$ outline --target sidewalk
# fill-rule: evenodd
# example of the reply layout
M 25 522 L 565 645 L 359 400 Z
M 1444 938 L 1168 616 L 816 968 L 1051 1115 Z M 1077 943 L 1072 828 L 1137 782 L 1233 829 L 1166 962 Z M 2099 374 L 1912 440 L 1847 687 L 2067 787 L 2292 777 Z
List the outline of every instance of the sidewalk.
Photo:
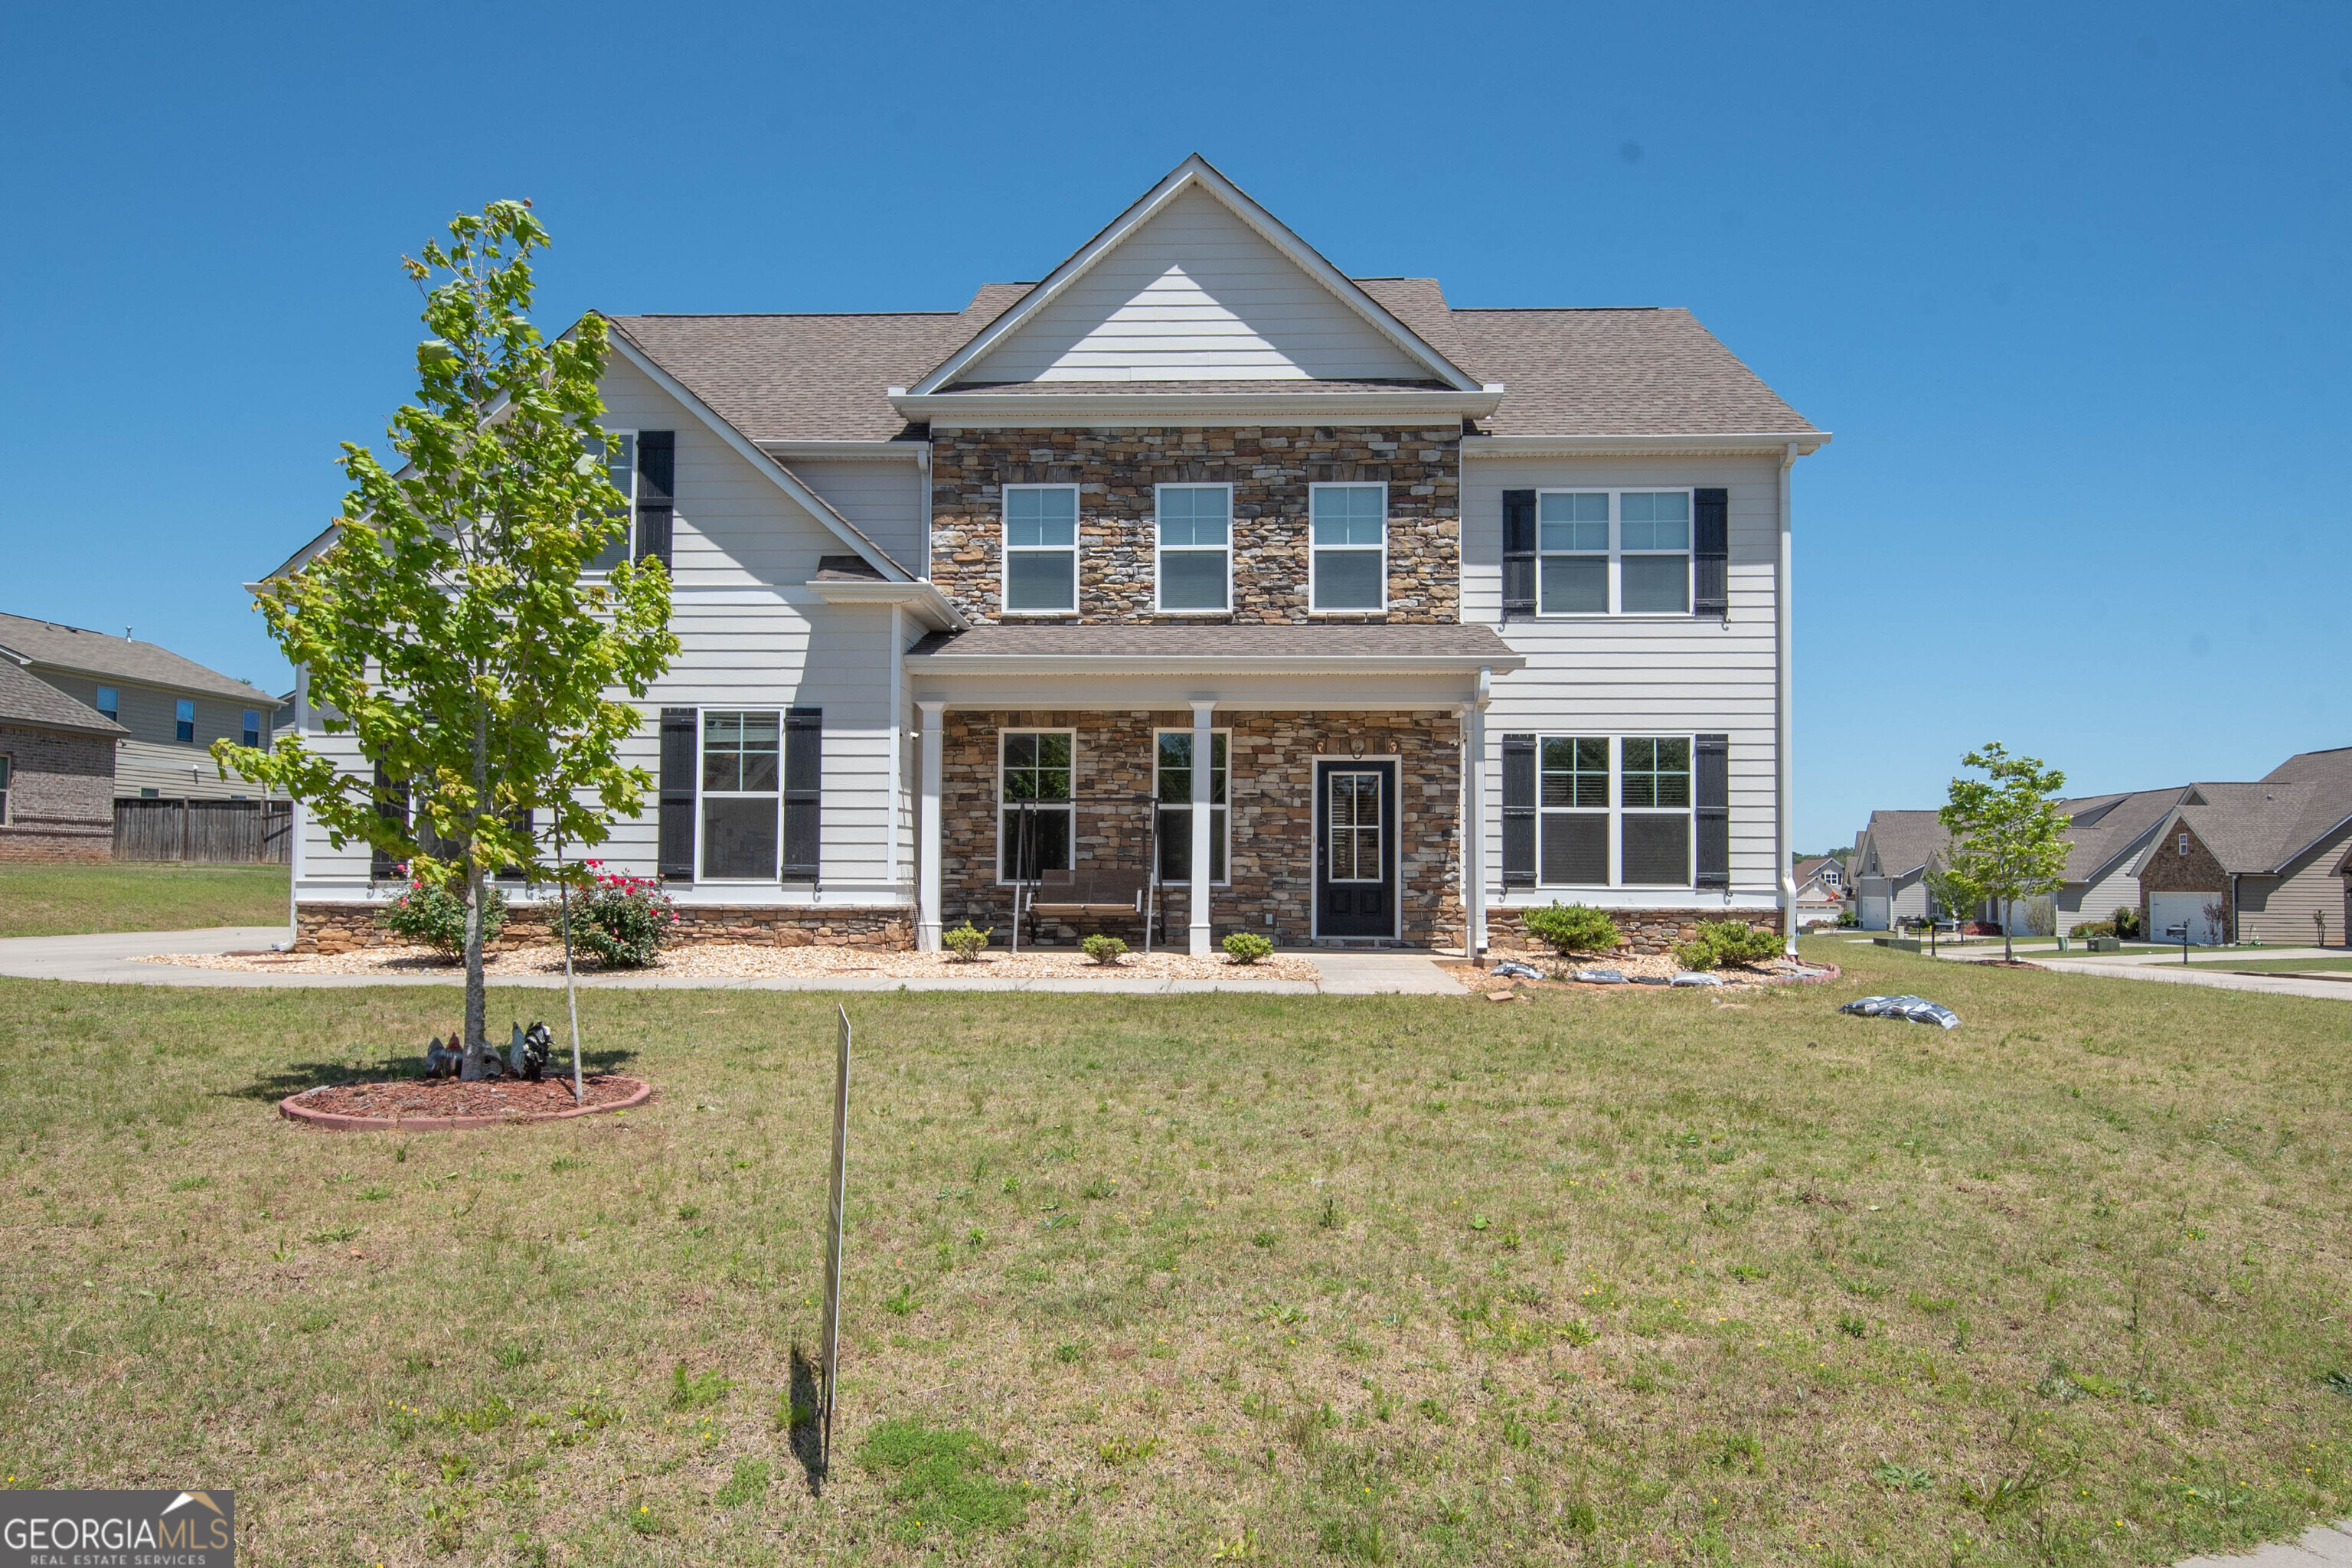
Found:
M 1464 986 L 1426 954 L 1409 952 L 1302 952 L 1318 970 L 1319 980 L 1045 979 L 1021 981 L 950 977 L 915 979 L 842 977 L 757 979 L 601 973 L 578 977 L 581 989 L 716 989 L 865 992 L 957 990 L 1133 994 L 1230 992 L 1271 994 L 1370 995 L 1392 994 L 1464 995 Z M 270 973 L 198 969 L 136 962 L 139 955 L 165 952 L 214 953 L 262 949 L 289 939 L 284 927 L 232 927 L 173 932 L 112 933 L 0 940 L 0 976 L 105 984 L 248 988 L 343 988 L 390 985 L 455 985 L 463 984 L 462 970 L 387 975 Z M 494 977 L 492 985 L 561 988 L 560 974 Z
M 2352 972 L 2343 980 L 2302 977 L 2288 973 L 2232 973 L 2231 966 L 2260 961 L 2342 959 L 2344 951 L 2294 947 L 2214 951 L 2191 949 L 2190 963 L 2182 964 L 2179 949 L 2095 955 L 2070 952 L 2061 955 L 2053 948 L 2018 948 L 2017 959 L 2056 973 L 2097 975 L 2329 1000 L 2352 1001 Z M 1989 950 L 1978 947 L 1946 951 L 1931 955 L 1943 962 L 1979 963 L 2001 959 L 2001 950 L 1997 943 Z
M 2201 1556 L 2178 1564 L 2176 1568 L 2352 1568 L 2352 1519 L 2333 1527 L 2317 1526 L 2305 1532 L 2297 1542 L 2273 1542 L 2243 1555 Z

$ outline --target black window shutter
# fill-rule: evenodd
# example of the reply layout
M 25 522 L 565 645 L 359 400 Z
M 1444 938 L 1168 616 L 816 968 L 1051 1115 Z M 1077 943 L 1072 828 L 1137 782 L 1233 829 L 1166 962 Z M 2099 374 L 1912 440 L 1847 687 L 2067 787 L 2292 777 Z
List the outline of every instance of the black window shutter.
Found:
M 1506 620 L 1515 616 L 1533 616 L 1537 610 L 1537 516 L 1536 491 L 1529 489 L 1503 491 L 1504 545 L 1503 563 L 1503 613 Z
M 822 774 L 822 709 L 796 707 L 787 710 L 785 720 L 783 879 L 816 880 L 820 874 Z
M 1531 734 L 1506 735 L 1502 738 L 1503 785 L 1503 880 L 1505 887 L 1534 885 L 1536 879 L 1536 738 Z
M 638 487 L 637 524 L 637 559 L 656 558 L 667 568 L 672 563 L 672 528 L 675 469 L 675 431 L 642 431 L 637 437 Z
M 1696 823 L 1696 886 L 1702 888 L 1726 888 L 1729 887 L 1727 816 L 1728 795 L 1727 758 L 1728 737 L 1725 734 L 1700 734 L 1694 738 L 1694 798 Z
M 383 821 L 398 823 L 404 828 L 408 821 L 408 791 L 405 783 L 394 784 L 382 766 L 377 765 L 373 774 L 373 792 L 377 814 Z M 390 880 L 396 879 L 398 860 L 391 852 L 380 847 L 372 847 L 370 877 L 373 880 Z
M 657 863 L 660 877 L 690 881 L 694 877 L 696 778 L 698 742 L 698 711 L 691 708 L 664 708 L 660 722 L 660 767 Z
M 1694 508 L 1694 613 L 1727 615 L 1727 489 L 1696 489 Z

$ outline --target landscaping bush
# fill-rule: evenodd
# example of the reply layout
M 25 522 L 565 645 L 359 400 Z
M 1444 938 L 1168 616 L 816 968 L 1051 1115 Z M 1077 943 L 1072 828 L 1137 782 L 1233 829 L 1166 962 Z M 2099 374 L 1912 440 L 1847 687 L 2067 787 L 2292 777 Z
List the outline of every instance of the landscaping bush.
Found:
M 2131 907 L 2118 907 L 2114 912 L 2111 921 L 2113 934 L 2124 940 L 2141 940 L 2144 935 L 2139 910 Z
M 1523 915 L 1523 923 L 1529 935 L 1549 945 L 1559 954 L 1584 952 L 1607 952 L 1614 949 L 1622 939 L 1612 919 L 1603 910 L 1582 905 L 1559 906 L 1557 902 L 1546 908 L 1528 910 Z
M 673 903 L 654 879 L 603 873 L 601 860 L 585 862 L 593 878 L 593 885 L 572 896 L 572 942 L 607 968 L 631 968 L 650 965 L 680 919 Z
M 461 893 L 413 879 L 408 888 L 383 911 L 383 923 L 392 934 L 404 941 L 430 946 L 447 960 L 456 961 L 464 952 L 467 904 Z M 481 936 L 486 946 L 498 940 L 507 920 L 506 899 L 495 886 L 485 885 Z
M 1747 964 L 1765 961 L 1779 954 L 1782 946 L 1778 935 L 1739 921 L 1700 921 L 1697 940 L 1675 946 L 1675 959 L 1687 969 L 1705 971 L 1728 964 Z
M 1095 934 L 1084 938 L 1080 944 L 1082 951 L 1097 964 L 1108 966 L 1114 965 L 1129 950 L 1124 939 L 1106 934 Z
M 1274 944 L 1269 939 L 1255 932 L 1236 931 L 1224 938 L 1221 945 L 1227 955 L 1238 964 L 1254 964 L 1274 952 Z
M 975 928 L 968 920 L 961 925 L 942 933 L 941 942 L 960 962 L 974 963 L 988 945 L 993 928 Z
M 2113 921 L 2078 923 L 2070 929 L 2069 937 L 2075 939 L 2084 939 L 2095 937 L 2112 937 L 2117 934 Z

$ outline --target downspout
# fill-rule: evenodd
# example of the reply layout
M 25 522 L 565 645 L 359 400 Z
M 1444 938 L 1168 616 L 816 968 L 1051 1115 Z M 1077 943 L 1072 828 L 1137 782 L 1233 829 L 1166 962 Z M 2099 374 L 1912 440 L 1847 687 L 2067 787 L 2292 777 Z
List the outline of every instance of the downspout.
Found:
M 1790 810 L 1792 795 L 1792 592 L 1791 468 L 1800 453 L 1796 443 L 1788 443 L 1779 476 L 1779 550 L 1776 584 L 1776 870 L 1779 882 L 1785 953 L 1796 956 L 1796 889 L 1793 874 Z

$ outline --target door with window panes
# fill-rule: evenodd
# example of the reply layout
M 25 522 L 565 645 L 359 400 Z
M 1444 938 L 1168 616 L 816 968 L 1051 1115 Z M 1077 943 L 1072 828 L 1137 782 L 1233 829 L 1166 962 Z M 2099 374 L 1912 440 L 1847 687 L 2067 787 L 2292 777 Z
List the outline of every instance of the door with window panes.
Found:
M 1397 765 L 1393 761 L 1351 762 L 1328 760 L 1316 763 L 1316 799 L 1315 935 L 1334 938 L 1379 938 L 1397 935 Z

